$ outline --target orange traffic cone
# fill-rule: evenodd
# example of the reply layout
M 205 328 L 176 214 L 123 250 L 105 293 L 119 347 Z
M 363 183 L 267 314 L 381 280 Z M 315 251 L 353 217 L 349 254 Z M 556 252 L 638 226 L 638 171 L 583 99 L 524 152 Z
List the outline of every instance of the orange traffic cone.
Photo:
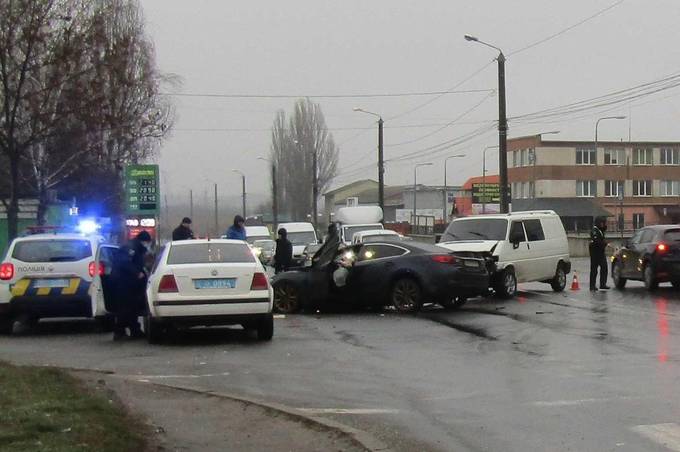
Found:
M 575 271 L 571 287 L 571 290 L 574 291 L 580 290 L 580 288 L 577 274 Z

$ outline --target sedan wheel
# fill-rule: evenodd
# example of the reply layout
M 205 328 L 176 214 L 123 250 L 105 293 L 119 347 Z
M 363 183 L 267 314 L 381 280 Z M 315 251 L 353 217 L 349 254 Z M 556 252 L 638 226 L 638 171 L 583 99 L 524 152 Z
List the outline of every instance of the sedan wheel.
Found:
M 291 284 L 283 283 L 274 287 L 274 311 L 284 314 L 291 314 L 297 312 L 300 308 L 300 304 L 299 293 L 296 287 Z
M 394 283 L 391 296 L 392 303 L 397 311 L 403 313 L 411 313 L 419 310 L 422 304 L 422 300 L 421 289 L 418 283 L 414 280 L 410 278 L 403 278 Z
M 644 269 L 644 282 L 645 288 L 649 291 L 653 291 L 657 289 L 659 284 L 655 274 L 653 266 L 651 264 L 647 264 Z
M 627 279 L 622 276 L 623 269 L 621 263 L 617 262 L 613 265 L 612 272 L 612 276 L 616 289 L 624 289 L 627 282 Z

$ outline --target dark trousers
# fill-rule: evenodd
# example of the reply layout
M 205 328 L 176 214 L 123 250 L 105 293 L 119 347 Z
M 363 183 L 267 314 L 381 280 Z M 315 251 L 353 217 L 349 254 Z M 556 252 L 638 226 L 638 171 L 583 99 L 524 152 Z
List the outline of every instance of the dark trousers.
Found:
M 590 257 L 590 289 L 597 289 L 597 283 L 596 283 L 598 272 L 598 267 L 600 274 L 600 287 L 605 287 L 607 283 L 608 273 L 608 266 L 606 257 L 605 253 L 595 252 L 591 252 Z
M 130 329 L 131 335 L 142 331 L 138 319 L 140 315 L 143 315 L 143 308 L 140 303 L 141 297 L 139 294 L 130 296 L 129 295 L 123 299 L 119 300 L 117 304 L 117 308 L 115 314 L 114 333 L 117 335 L 124 335 L 126 327 Z

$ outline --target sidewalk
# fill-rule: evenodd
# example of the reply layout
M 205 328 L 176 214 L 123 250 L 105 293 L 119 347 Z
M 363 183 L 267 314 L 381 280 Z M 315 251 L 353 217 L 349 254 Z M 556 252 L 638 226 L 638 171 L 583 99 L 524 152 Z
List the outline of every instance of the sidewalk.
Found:
M 295 418 L 286 414 L 248 403 L 211 395 L 123 379 L 110 375 L 81 371 L 73 373 L 91 386 L 103 391 L 112 390 L 123 404 L 133 413 L 147 420 L 155 434 L 150 443 L 157 445 L 157 450 L 168 451 L 227 451 L 238 452 L 267 450 L 272 452 L 359 451 L 367 450 L 350 436 L 340 431 L 314 423 Z

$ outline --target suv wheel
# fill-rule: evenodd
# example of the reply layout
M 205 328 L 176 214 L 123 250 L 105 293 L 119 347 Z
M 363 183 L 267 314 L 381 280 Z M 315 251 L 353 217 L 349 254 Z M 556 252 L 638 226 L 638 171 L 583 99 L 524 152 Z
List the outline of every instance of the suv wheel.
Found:
M 393 285 L 391 293 L 391 301 L 396 310 L 401 313 L 410 313 L 418 311 L 422 304 L 422 292 L 418 283 L 413 278 L 403 278 L 396 281 Z
M 567 282 L 567 276 L 563 264 L 559 263 L 554 277 L 551 283 L 552 290 L 556 292 L 561 292 L 565 289 Z
M 651 263 L 647 263 L 644 268 L 643 273 L 644 277 L 643 279 L 645 288 L 649 291 L 653 291 L 657 289 L 659 284 L 658 280 L 657 280 L 653 266 Z
M 517 292 L 517 281 L 515 273 L 512 268 L 508 268 L 503 270 L 498 281 L 496 285 L 495 290 L 498 296 L 505 299 L 511 298 L 515 296 Z
M 256 330 L 257 332 L 257 337 L 259 341 L 271 341 L 273 336 L 274 329 L 273 314 L 268 314 L 263 318 L 258 321 Z
M 612 278 L 617 289 L 621 290 L 625 288 L 627 281 L 627 279 L 622 276 L 623 272 L 623 266 L 618 260 L 613 264 L 612 271 Z

